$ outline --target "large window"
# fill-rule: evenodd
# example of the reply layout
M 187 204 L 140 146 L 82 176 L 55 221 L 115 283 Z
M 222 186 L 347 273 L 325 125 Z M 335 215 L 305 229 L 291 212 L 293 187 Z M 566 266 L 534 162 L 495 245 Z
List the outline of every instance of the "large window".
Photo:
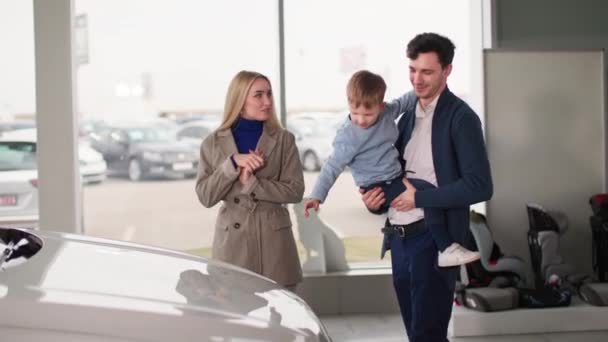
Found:
M 38 200 L 35 135 L 15 136 L 14 131 L 34 128 L 36 107 L 35 94 L 35 83 L 33 17 L 32 1 L 8 0 L 0 2 L 0 62 L 0 130 L 0 154 L 0 225 L 36 226 L 38 218 Z
M 150 244 L 209 256 L 218 207 L 206 209 L 200 205 L 194 192 L 194 177 L 200 144 L 204 136 L 218 127 L 229 81 L 240 70 L 255 70 L 268 75 L 274 87 L 275 105 L 280 109 L 281 97 L 286 96 L 286 127 L 295 134 L 305 170 L 306 194 L 310 193 L 323 163 L 329 154 L 336 128 L 347 116 L 345 89 L 347 79 L 358 69 L 368 69 L 382 75 L 388 84 L 387 99 L 395 98 L 411 88 L 405 49 L 408 41 L 420 32 L 438 32 L 451 38 L 457 46 L 453 72 L 449 81 L 451 90 L 466 100 L 476 93 L 480 65 L 471 57 L 481 53 L 481 42 L 475 38 L 481 28 L 472 8 L 474 1 L 428 0 L 284 1 L 284 61 L 280 61 L 279 0 L 232 0 L 210 3 L 196 0 L 156 1 L 139 0 L 121 1 L 75 0 L 75 35 L 77 58 L 77 98 L 80 174 L 85 186 L 83 192 L 84 232 L 89 235 Z M 3 47 L 0 70 L 0 123 L 33 120 L 35 111 L 32 3 L 27 1 L 0 0 L 0 43 Z M 346 263 L 379 263 L 380 231 L 384 218 L 370 214 L 364 207 L 350 173 L 347 169 L 337 181 L 320 213 L 318 226 L 328 244 Z M 301 206 L 289 206 L 303 263 L 309 265 L 318 252 L 319 242 L 304 226 L 312 222 L 303 218 Z M 14 206 L 14 191 L 0 196 L 0 208 Z M 281 94 L 280 64 L 285 66 L 285 94 Z
M 347 118 L 346 84 L 351 75 L 357 70 L 366 69 L 381 75 L 388 85 L 386 100 L 396 97 L 411 89 L 408 72 L 408 60 L 405 52 L 408 41 L 418 33 L 427 32 L 436 32 L 451 38 L 457 47 L 453 72 L 449 79 L 449 86 L 452 91 L 466 100 L 471 92 L 471 68 L 480 68 L 470 63 L 472 53 L 479 52 L 482 46 L 472 46 L 471 35 L 471 15 L 470 2 L 440 0 L 426 1 L 383 0 L 377 1 L 362 1 L 342 0 L 330 1 L 312 0 L 307 2 L 295 1 L 286 1 L 285 12 L 287 127 L 296 133 L 303 163 L 307 170 L 305 174 L 307 194 L 311 192 L 323 160 L 329 156 L 333 137 L 338 123 Z M 380 230 L 384 223 L 384 217 L 370 214 L 364 206 L 350 172 L 346 170 L 337 180 L 320 212 L 319 218 L 337 233 L 329 238 L 341 240 L 346 254 L 346 260 L 352 264 L 356 262 L 378 263 L 381 237 Z
M 84 188 L 84 229 L 86 234 L 116 239 L 133 241 L 208 255 L 213 237 L 215 219 L 219 205 L 207 210 L 198 202 L 194 189 L 194 178 L 202 136 L 194 137 L 188 132 L 208 132 L 218 126 L 229 81 L 240 70 L 254 70 L 266 74 L 274 85 L 278 86 L 278 8 L 275 0 L 254 1 L 233 0 L 216 3 L 195 0 L 157 1 L 137 0 L 121 1 L 76 0 L 76 11 L 84 33 L 78 38 L 87 48 L 81 52 L 86 56 L 78 71 L 78 100 L 81 133 L 107 162 L 108 178 L 98 184 Z M 277 88 L 274 93 L 281 96 Z

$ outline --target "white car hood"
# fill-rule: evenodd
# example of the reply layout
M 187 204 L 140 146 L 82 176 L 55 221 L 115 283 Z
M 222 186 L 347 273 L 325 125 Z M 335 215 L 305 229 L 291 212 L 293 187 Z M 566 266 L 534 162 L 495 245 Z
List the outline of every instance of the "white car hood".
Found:
M 91 163 L 104 161 L 102 154 L 101 154 L 86 144 L 80 143 L 78 147 L 78 156 L 80 161 L 83 162 Z
M 0 310 L 0 325 L 33 329 L 49 329 L 99 335 L 109 334 L 113 337 L 151 341 L 174 341 L 207 340 L 219 336 L 266 341 L 326 341 L 322 327 L 308 306 L 298 297 L 262 277 L 229 265 L 177 252 L 133 244 L 73 235 L 31 231 L 43 240 L 43 247 L 31 258 L 6 269 L 0 272 L 0 305 L 11 310 Z

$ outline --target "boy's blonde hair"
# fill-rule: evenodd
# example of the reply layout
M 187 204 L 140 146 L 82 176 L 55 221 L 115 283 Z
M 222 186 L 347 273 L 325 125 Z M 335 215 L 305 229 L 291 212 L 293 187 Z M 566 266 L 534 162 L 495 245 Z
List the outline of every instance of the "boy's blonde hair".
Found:
M 255 80 L 261 78 L 266 80 L 270 84 L 270 80 L 264 75 L 260 73 L 252 71 L 241 71 L 235 75 L 229 86 L 225 101 L 224 112 L 222 123 L 218 129 L 219 130 L 229 129 L 239 117 L 241 112 L 242 111 L 250 89 Z M 281 125 L 276 113 L 274 103 L 273 103 L 270 117 L 264 122 L 271 127 L 280 128 Z
M 386 84 L 382 77 L 367 70 L 362 70 L 353 74 L 347 85 L 347 97 L 349 105 L 356 108 L 362 105 L 368 109 L 376 105 L 382 104 L 383 102 L 386 89 Z

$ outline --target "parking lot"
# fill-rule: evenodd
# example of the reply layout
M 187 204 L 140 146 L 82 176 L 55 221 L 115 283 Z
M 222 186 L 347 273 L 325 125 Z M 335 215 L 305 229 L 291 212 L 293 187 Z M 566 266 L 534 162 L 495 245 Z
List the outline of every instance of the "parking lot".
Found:
M 166 180 L 150 180 L 139 182 L 132 182 L 125 178 L 117 178 L 111 177 L 99 185 L 85 186 L 83 195 L 84 201 L 85 233 L 89 235 L 148 244 L 182 250 L 187 250 L 210 247 L 213 237 L 213 229 L 218 205 L 210 209 L 205 208 L 199 203 L 194 191 L 194 179 Z M 378 236 L 384 217 L 369 214 L 360 200 L 360 196 L 350 173 L 346 172 L 341 175 L 330 193 L 326 204 L 322 206 L 320 217 L 342 237 Z M 305 172 L 306 195 L 310 192 L 318 173 L 314 172 Z M 295 216 L 292 212 L 296 236 L 298 232 Z

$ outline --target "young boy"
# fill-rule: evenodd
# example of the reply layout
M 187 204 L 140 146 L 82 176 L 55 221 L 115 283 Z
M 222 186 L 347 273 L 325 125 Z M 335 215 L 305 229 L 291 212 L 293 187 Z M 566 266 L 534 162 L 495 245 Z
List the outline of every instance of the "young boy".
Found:
M 347 93 L 350 115 L 337 132 L 333 145 L 334 151 L 322 168 L 312 193 L 304 204 L 305 217 L 309 216 L 308 209 L 312 208 L 317 211 L 320 204 L 324 202 L 330 189 L 346 166 L 350 167 L 356 184 L 362 189 L 367 190 L 380 186 L 384 192 L 386 208 L 400 194 L 407 189 L 403 181 L 404 174 L 397 150 L 394 145 L 397 139 L 398 133 L 395 121 L 404 108 L 410 104 L 414 104 L 417 100 L 414 94 L 404 97 L 406 103 L 391 102 L 385 105 L 383 101 L 386 85 L 382 77 L 365 70 L 354 73 L 347 85 Z M 438 265 L 442 267 L 455 266 L 478 260 L 480 256 L 478 252 L 469 251 L 453 241 L 446 229 L 444 211 L 436 208 L 424 208 L 425 225 L 430 231 L 439 251 Z M 435 186 L 428 182 L 420 179 L 409 179 L 413 186 L 420 190 Z

